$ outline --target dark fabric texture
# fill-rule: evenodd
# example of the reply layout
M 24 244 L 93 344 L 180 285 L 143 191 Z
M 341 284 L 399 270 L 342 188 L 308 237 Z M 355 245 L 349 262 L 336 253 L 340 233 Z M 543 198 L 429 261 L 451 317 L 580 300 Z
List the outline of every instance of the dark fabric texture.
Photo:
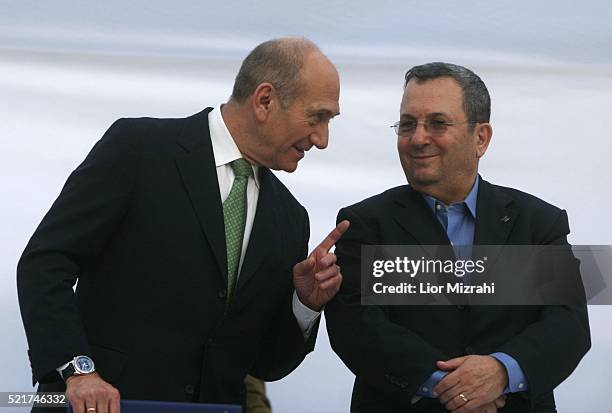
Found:
M 123 399 L 182 401 L 243 404 L 245 400 L 244 377 L 249 374 L 267 381 L 278 380 L 292 371 L 314 347 L 318 325 L 313 328 L 309 341 L 305 341 L 292 311 L 292 266 L 307 256 L 309 225 L 307 212 L 268 168 L 260 168 L 260 193 L 249 245 L 231 303 L 226 313 L 227 275 L 223 214 L 208 125 L 209 108 L 185 119 L 121 119 L 114 123 L 81 164 L 69 177 L 63 190 L 32 236 L 18 265 L 17 276 L 20 305 L 28 342 L 34 382 L 55 384 L 60 378 L 55 369 L 76 355 L 91 355 L 101 376 L 119 389 Z
M 352 225 L 337 245 L 336 253 L 345 278 L 340 293 L 327 305 L 325 313 L 329 336 L 333 349 L 356 376 L 351 411 L 356 412 L 417 412 L 443 412 L 438 400 L 423 399 L 413 405 L 411 401 L 419 386 L 427 380 L 436 368 L 436 361 L 472 354 L 486 355 L 497 351 L 504 352 L 515 358 L 525 373 L 529 391 L 509 395 L 507 405 L 501 412 L 555 412 L 553 389 L 567 378 L 590 347 L 590 337 L 586 306 L 565 307 L 561 306 L 530 307 L 476 306 L 360 306 L 360 245 L 450 245 L 445 231 L 419 193 L 408 186 L 400 186 L 340 210 L 337 221 L 348 219 Z M 537 245 L 552 244 L 567 245 L 568 224 L 566 212 L 530 195 L 513 189 L 493 185 L 482 180 L 478 191 L 475 245 Z

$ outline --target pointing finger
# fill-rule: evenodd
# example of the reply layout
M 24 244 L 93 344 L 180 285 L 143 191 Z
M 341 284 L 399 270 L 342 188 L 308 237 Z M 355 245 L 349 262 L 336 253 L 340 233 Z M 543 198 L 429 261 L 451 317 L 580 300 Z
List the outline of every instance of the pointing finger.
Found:
M 346 231 L 349 228 L 350 224 L 348 220 L 343 220 L 337 225 L 335 229 L 331 231 L 323 241 L 319 244 L 317 248 L 323 248 L 327 253 L 331 248 L 342 236 Z

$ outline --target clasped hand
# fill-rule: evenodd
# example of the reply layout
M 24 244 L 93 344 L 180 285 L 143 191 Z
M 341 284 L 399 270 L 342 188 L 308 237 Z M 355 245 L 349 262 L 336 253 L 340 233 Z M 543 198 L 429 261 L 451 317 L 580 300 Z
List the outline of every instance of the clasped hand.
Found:
M 438 395 L 440 401 L 451 413 L 493 413 L 505 405 L 505 397 L 503 392 L 508 383 L 507 373 L 504 366 L 492 356 L 471 355 L 437 362 L 437 366 L 440 370 L 451 371 L 434 387 L 434 394 Z

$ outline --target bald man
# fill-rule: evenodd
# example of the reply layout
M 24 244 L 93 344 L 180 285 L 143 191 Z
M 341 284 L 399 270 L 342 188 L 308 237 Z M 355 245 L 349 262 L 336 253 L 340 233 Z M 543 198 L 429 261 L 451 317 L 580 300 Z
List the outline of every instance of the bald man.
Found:
M 244 378 L 249 374 L 264 380 L 278 380 L 293 371 L 314 347 L 321 308 L 338 292 L 342 278 L 330 249 L 349 225 L 344 221 L 308 256 L 309 224 L 307 212 L 270 170 L 293 172 L 308 150 L 328 146 L 328 121 L 339 113 L 339 78 L 334 66 L 311 41 L 285 37 L 260 44 L 244 59 L 228 102 L 183 119 L 121 119 L 115 122 L 74 172 L 31 239 L 18 265 L 18 286 L 21 309 L 28 340 L 34 383 L 40 383 L 39 391 L 66 391 L 75 412 L 118 412 L 120 398 L 129 399 L 245 404 Z

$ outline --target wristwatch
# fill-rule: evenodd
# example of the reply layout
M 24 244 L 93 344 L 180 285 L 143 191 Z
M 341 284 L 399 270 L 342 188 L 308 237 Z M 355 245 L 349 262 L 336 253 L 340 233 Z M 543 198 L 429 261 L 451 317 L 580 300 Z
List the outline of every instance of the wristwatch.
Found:
M 68 365 L 68 366 L 61 371 L 62 380 L 66 381 L 69 377 L 77 375 L 82 375 L 89 374 L 95 372 L 95 366 L 93 360 L 89 357 L 84 355 L 80 355 L 75 357 Z

